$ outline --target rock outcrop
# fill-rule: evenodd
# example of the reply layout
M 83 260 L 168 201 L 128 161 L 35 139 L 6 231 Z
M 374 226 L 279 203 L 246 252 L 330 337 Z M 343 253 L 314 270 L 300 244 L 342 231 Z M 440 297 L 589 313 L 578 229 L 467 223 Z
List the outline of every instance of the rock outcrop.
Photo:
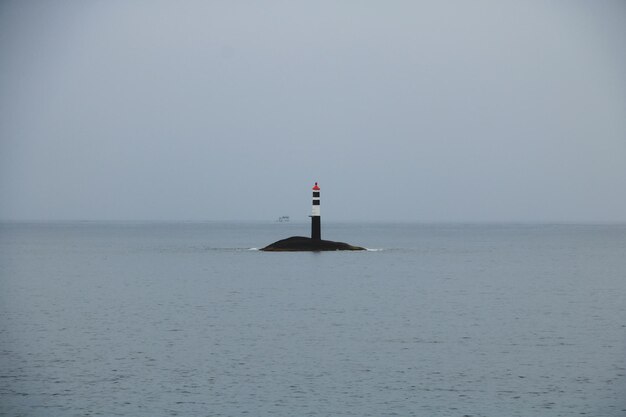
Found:
M 296 236 L 277 241 L 261 249 L 263 251 L 329 251 L 348 250 L 352 251 L 365 250 L 363 247 L 355 246 L 342 242 L 337 242 L 325 240 L 312 239 L 308 237 Z

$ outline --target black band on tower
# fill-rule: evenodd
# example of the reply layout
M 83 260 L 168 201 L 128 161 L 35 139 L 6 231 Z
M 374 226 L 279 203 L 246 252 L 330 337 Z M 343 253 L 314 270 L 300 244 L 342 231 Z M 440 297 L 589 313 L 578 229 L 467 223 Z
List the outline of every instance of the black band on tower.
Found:
M 311 219 L 312 219 L 312 223 L 311 238 L 315 240 L 321 240 L 321 217 L 319 216 L 312 216 Z

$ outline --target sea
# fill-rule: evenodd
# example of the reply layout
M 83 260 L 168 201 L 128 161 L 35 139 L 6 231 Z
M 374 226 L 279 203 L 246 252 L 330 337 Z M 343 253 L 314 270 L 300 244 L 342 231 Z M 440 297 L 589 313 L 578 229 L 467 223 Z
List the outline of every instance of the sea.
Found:
M 459 224 L 323 223 L 323 238 L 368 247 L 362 252 L 274 253 L 257 250 L 277 240 L 311 232 L 308 223 L 219 222 L 44 222 L 0 224 L 0 416 L 432 416 L 477 417 L 626 416 L 626 225 L 536 224 Z

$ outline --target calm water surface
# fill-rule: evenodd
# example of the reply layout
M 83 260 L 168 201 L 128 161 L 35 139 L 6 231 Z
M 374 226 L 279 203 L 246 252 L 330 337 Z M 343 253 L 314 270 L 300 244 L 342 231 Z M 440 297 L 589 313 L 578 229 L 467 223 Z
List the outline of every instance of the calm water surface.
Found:
M 0 415 L 13 416 L 392 416 L 626 416 L 626 225 L 470 225 L 324 224 L 324 237 L 381 250 L 364 252 L 303 253 L 267 253 L 251 250 L 288 236 L 308 234 L 307 224 L 139 223 L 70 223 L 62 224 L 0 224 Z

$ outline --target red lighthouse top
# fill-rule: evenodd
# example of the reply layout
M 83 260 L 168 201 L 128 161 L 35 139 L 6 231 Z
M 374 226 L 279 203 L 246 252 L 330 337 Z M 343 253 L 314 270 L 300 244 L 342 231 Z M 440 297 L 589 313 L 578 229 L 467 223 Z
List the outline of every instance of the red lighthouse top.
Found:
M 311 189 L 315 191 L 319 191 L 320 189 L 320 187 L 319 187 L 317 182 L 315 182 L 315 184 L 313 188 Z

